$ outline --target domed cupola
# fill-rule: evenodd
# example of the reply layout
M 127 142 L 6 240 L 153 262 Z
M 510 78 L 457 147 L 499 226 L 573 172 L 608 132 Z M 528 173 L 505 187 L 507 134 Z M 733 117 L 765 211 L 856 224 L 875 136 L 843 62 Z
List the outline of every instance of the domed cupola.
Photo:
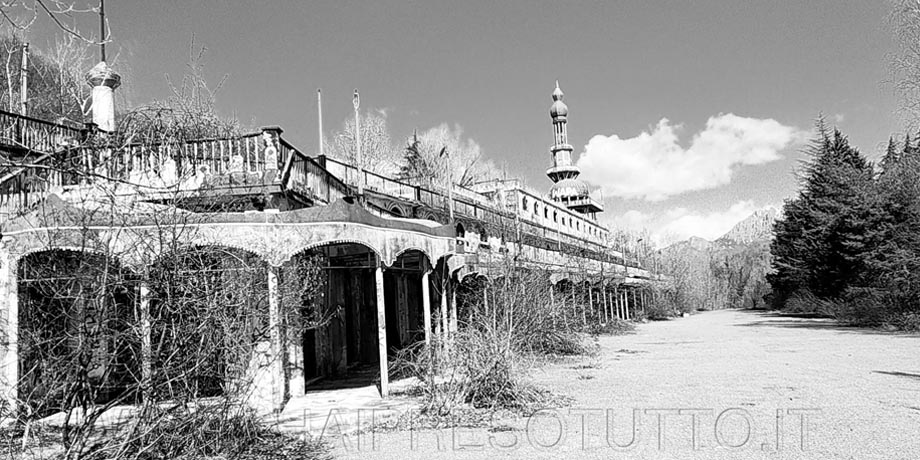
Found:
M 552 97 L 554 101 L 550 109 L 550 115 L 554 120 L 561 119 L 563 120 L 567 117 L 568 109 L 565 103 L 563 102 L 564 94 L 560 88 L 557 79 L 556 83 L 556 87 L 552 94 Z
M 589 196 L 589 189 L 586 183 L 576 178 L 567 178 L 555 183 L 550 190 L 550 197 L 556 201 L 568 201 L 586 198 Z

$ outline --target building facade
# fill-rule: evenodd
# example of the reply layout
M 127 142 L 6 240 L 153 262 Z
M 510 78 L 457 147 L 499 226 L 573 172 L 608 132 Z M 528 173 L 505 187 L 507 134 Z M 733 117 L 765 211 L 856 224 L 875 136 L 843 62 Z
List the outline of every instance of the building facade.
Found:
M 225 391 L 237 375 L 249 376 L 254 401 L 277 410 L 319 380 L 345 374 L 360 366 L 377 368 L 381 395 L 388 394 L 389 357 L 413 343 L 446 338 L 459 329 L 457 292 L 469 279 L 508 276 L 508 269 L 543 273 L 551 294 L 563 290 L 586 292 L 589 301 L 581 316 L 600 323 L 614 317 L 628 319 L 644 301 L 637 288 L 650 282 L 648 271 L 624 261 L 623 254 L 609 247 L 608 230 L 596 221 L 602 206 L 591 198 L 572 160 L 566 125 L 568 111 L 557 83 L 550 112 L 553 126 L 552 166 L 547 174 L 554 183 L 548 196 L 524 188 L 516 181 L 496 181 L 448 191 L 394 180 L 324 156 L 309 156 L 286 141 L 277 126 L 230 138 L 158 143 L 119 142 L 107 98 L 118 82 L 108 73 L 98 78 L 100 114 L 95 126 L 77 129 L 9 113 L 0 113 L 0 151 L 9 165 L 0 171 L 0 315 L 4 320 L 0 385 L 10 408 L 56 391 L 41 384 L 61 350 L 86 349 L 85 384 L 100 386 L 99 400 L 124 397 L 130 381 L 139 382 L 144 397 L 190 391 L 203 397 Z M 228 344 L 213 361 L 204 362 L 164 361 L 202 343 Z M 86 317 L 102 332 L 86 330 Z M 221 322 L 224 317 L 238 320 L 230 327 Z

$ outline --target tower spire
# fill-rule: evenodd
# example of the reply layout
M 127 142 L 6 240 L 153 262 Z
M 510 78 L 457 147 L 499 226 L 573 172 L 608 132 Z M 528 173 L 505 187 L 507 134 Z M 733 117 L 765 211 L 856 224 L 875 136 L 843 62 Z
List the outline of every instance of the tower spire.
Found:
M 572 155 L 573 147 L 568 143 L 567 126 L 568 107 L 564 102 L 564 95 L 556 79 L 556 86 L 552 94 L 553 103 L 550 108 L 550 114 L 553 124 L 554 142 L 550 149 L 553 160 L 553 166 L 547 170 L 547 175 L 554 183 L 550 190 L 550 198 L 563 204 L 568 208 L 578 212 L 593 215 L 603 209 L 596 203 L 590 199 L 588 186 L 583 181 L 579 180 L 580 170 L 573 162 Z
M 560 88 L 557 79 L 555 88 L 552 94 L 553 103 L 550 109 L 550 114 L 553 124 L 554 138 L 554 142 L 550 149 L 553 159 L 553 167 L 548 170 L 547 175 L 555 184 L 562 180 L 576 178 L 580 173 L 579 169 L 573 165 L 571 155 L 573 148 L 568 144 L 567 133 L 567 118 L 568 110 L 567 105 L 563 102 L 564 94 Z

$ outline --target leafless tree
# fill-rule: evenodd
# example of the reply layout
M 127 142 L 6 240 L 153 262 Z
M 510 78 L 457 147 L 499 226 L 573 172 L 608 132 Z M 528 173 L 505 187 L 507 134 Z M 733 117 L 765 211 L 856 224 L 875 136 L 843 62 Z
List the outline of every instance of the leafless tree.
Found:
M 132 149 L 145 149 L 149 153 L 201 138 L 239 137 L 236 120 L 219 117 L 213 110 L 214 95 L 194 64 L 191 74 L 172 87 L 172 96 L 127 112 L 116 135 L 91 137 L 72 153 L 94 156 L 94 167 L 88 170 L 83 162 L 62 161 L 32 165 L 39 171 L 53 170 L 87 179 L 79 191 L 68 192 L 63 211 L 54 199 L 46 200 L 43 217 L 51 229 L 60 213 L 79 220 L 68 227 L 78 233 L 51 231 L 44 243 L 48 249 L 23 258 L 19 265 L 20 293 L 20 376 L 16 409 L 3 407 L 4 416 L 18 420 L 15 445 L 33 452 L 43 446 L 66 458 L 167 458 L 223 455 L 238 451 L 266 433 L 246 405 L 262 366 L 281 357 L 267 355 L 272 327 L 267 314 L 267 264 L 254 254 L 217 245 L 188 247 L 201 225 L 234 204 L 192 201 L 177 187 L 152 187 L 148 181 L 135 181 L 110 173 L 125 165 L 116 162 Z M 290 335 L 312 327 L 321 327 L 328 314 L 314 306 L 323 279 L 320 262 L 307 257 L 282 270 L 282 333 Z M 121 236 L 137 234 L 136 246 L 119 249 L 93 229 L 106 226 Z M 121 425 L 109 432 L 101 430 L 102 419 L 119 407 L 125 407 Z M 36 421 L 49 416 L 61 427 L 59 434 L 41 429 Z M 121 261 L 142 257 L 128 268 Z M 167 156 L 181 154 L 182 149 L 165 150 Z M 141 235 L 135 227 L 138 222 L 145 224 Z M 181 183 L 183 170 L 172 180 Z M 148 172 L 158 174 L 156 164 Z
M 84 80 L 83 73 L 89 68 L 90 58 L 90 50 L 85 44 L 69 36 L 58 39 L 49 51 L 44 51 L 35 47 L 30 47 L 30 57 L 28 63 L 27 114 L 31 117 L 76 126 L 82 126 L 83 120 L 82 107 L 89 96 L 89 88 Z M 3 73 L 0 78 L 5 91 L 0 96 L 0 106 L 11 112 L 19 112 L 21 78 L 23 70 L 20 64 L 25 44 L 16 34 L 0 38 L 0 59 L 3 63 Z
M 467 186 L 498 177 L 497 169 L 492 162 L 484 159 L 480 146 L 472 139 L 464 137 L 462 128 L 457 125 L 452 127 L 444 123 L 412 136 L 408 141 L 417 150 L 417 156 L 410 165 L 403 161 L 404 170 L 401 175 L 414 182 L 427 182 L 440 187 L 446 187 L 449 180 L 458 185 Z
M 341 127 L 325 139 L 324 149 L 326 154 L 331 157 L 362 168 L 367 171 L 388 176 L 394 175 L 399 169 L 401 154 L 392 141 L 385 116 L 377 112 L 369 111 L 360 115 L 362 162 L 358 165 L 357 147 L 355 136 L 355 122 L 353 117 L 349 117 L 343 122 Z
M 895 52 L 890 55 L 890 67 L 892 82 L 900 98 L 900 111 L 908 130 L 916 129 L 920 118 L 920 3 L 915 0 L 892 0 L 892 10 L 889 16 L 889 20 L 897 47 Z
M 32 27 L 39 18 L 46 18 L 64 33 L 88 44 L 99 44 L 106 43 L 110 37 L 108 23 L 105 24 L 105 32 L 98 36 L 81 31 L 74 23 L 74 19 L 79 16 L 99 14 L 98 3 L 94 2 L 79 2 L 68 0 L 0 0 L 0 24 L 16 31 L 25 31 Z

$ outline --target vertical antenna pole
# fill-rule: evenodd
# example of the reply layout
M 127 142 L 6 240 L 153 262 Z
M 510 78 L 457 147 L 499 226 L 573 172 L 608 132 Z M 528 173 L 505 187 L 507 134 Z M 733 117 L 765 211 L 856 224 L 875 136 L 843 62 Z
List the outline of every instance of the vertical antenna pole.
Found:
M 25 42 L 22 46 L 22 50 L 20 74 L 20 111 L 21 115 L 26 116 L 27 114 L 28 92 L 28 71 L 29 49 L 29 44 Z
M 355 118 L 355 130 L 356 152 L 356 159 L 359 176 L 357 186 L 358 195 L 364 195 L 364 181 L 366 178 L 364 172 L 361 138 L 359 111 L 360 103 L 358 90 L 355 89 L 353 98 L 353 102 Z
M 317 99 L 318 121 L 318 130 L 319 148 L 319 152 L 320 156 L 324 156 L 324 145 L 323 122 L 322 106 L 321 95 L 321 89 L 317 89 Z
M 105 0 L 100 0 L 99 14 L 100 16 L 100 39 L 101 61 L 104 62 L 106 61 L 105 43 L 106 35 L 105 12 Z

